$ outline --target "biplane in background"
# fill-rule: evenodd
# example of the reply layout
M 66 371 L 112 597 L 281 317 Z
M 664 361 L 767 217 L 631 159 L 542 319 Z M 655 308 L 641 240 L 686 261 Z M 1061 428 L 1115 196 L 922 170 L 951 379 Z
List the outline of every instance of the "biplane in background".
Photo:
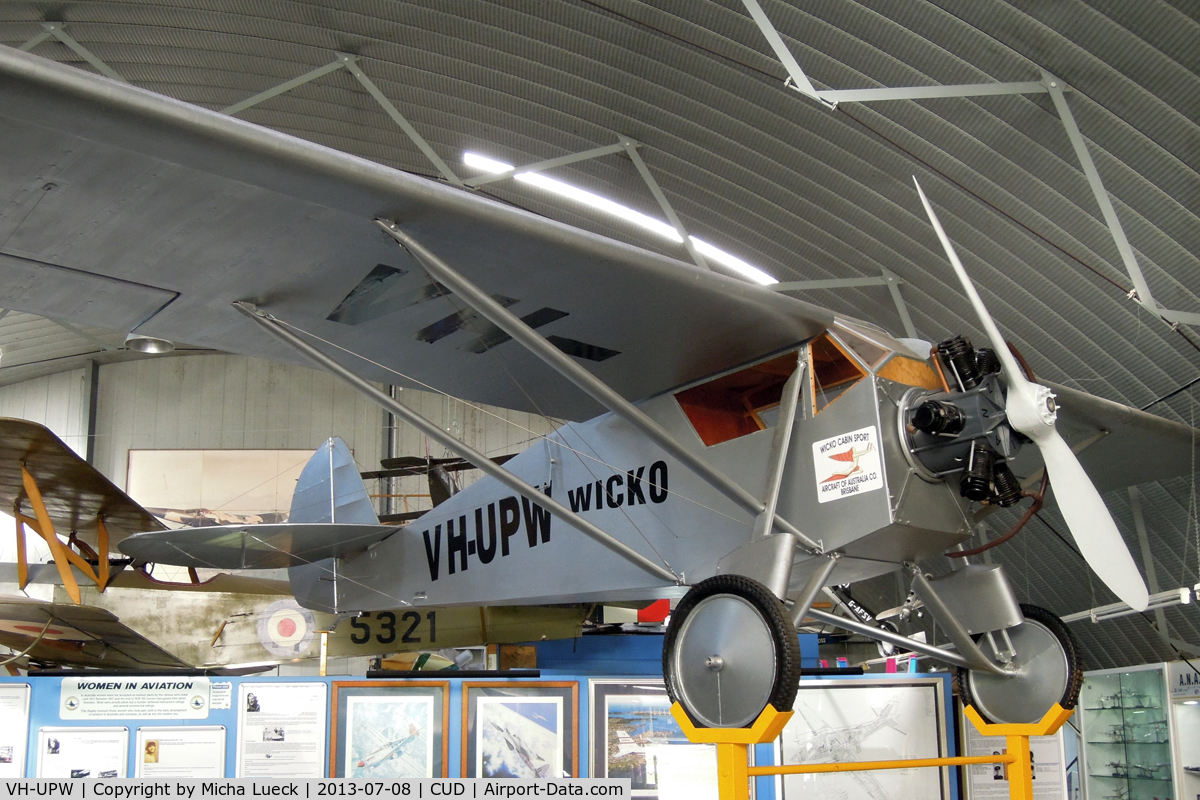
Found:
M 800 671 L 795 628 L 809 618 L 903 646 L 959 668 L 964 690 L 984 715 L 1005 722 L 1038 720 L 1054 703 L 1074 704 L 1080 668 L 1071 636 L 1052 613 L 1020 604 L 1001 567 L 955 560 L 957 569 L 932 581 L 917 564 L 969 540 L 976 510 L 1021 502 L 1024 487 L 1046 471 L 1078 548 L 1105 583 L 1132 608 L 1146 608 L 1146 588 L 1097 490 L 1189 472 L 1197 432 L 1146 413 L 1025 377 L 957 263 L 989 345 L 977 350 L 960 337 L 931 349 L 817 306 L 281 133 L 15 51 L 0 48 L 0 144 L 8 159 L 0 190 L 26 204 L 0 258 L 0 277 L 29 288 L 2 298 L 6 306 L 224 351 L 314 364 L 335 373 L 487 475 L 406 527 L 342 518 L 299 531 L 294 524 L 149 532 L 121 541 L 121 551 L 145 561 L 240 568 L 251 550 L 269 566 L 287 566 L 294 595 L 308 609 L 348 616 L 384 608 L 680 599 L 668 630 L 664 662 L 669 692 L 701 726 L 748 726 L 767 705 L 790 709 Z M 500 468 L 369 382 L 430 387 L 457 397 L 570 421 Z M 822 588 L 900 571 L 954 647 L 942 649 L 810 607 Z
M 16 513 L 18 562 L 0 565 L 0 643 L 22 654 L 23 663 L 115 669 L 263 669 L 272 664 L 319 657 L 319 633 L 327 630 L 328 657 L 358 656 L 578 636 L 589 607 L 579 605 L 556 608 L 465 607 L 426 609 L 380 609 L 348 621 L 300 607 L 292 596 L 286 575 L 269 573 L 211 574 L 201 581 L 198 569 L 189 570 L 191 582 L 165 582 L 152 577 L 144 561 L 110 557 L 108 552 L 127 536 L 128 528 L 167 528 L 42 425 L 24 420 L 0 418 L 0 505 Z M 330 517 L 329 476 L 334 468 L 350 487 L 344 503 L 356 505 L 357 519 L 374 519 L 374 513 L 347 446 L 333 439 L 316 451 L 297 484 L 301 490 L 320 482 L 326 501 L 290 511 L 294 520 Z M 27 528 L 48 544 L 53 560 L 50 564 L 27 563 Z

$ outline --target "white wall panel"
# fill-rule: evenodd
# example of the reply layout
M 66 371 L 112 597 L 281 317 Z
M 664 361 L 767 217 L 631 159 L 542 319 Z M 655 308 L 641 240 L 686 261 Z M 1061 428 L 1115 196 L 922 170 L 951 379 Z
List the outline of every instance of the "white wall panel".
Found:
M 80 455 L 86 454 L 87 410 L 87 398 L 85 394 L 85 383 L 86 373 L 84 369 L 77 369 L 0 387 L 0 416 L 26 419 L 45 425 Z

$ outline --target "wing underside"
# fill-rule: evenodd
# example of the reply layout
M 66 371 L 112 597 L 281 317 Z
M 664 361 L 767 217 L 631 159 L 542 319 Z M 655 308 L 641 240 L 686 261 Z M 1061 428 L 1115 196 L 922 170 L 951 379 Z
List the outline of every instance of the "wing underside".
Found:
M 413 385 L 389 369 L 468 399 L 570 419 L 586 419 L 603 410 L 426 276 L 372 221 L 380 217 L 392 220 L 631 400 L 644 398 L 809 339 L 832 322 L 827 311 L 747 283 L 578 230 L 455 188 L 7 48 L 0 48 L 0 150 L 6 154 L 0 196 L 14 198 L 17 213 L 7 215 L 0 258 L 0 305 L 227 351 L 284 360 L 297 358 L 245 321 L 229 304 L 249 300 L 287 322 L 369 358 L 346 363 L 369 378 Z
M 28 659 L 65 665 L 123 669 L 183 669 L 191 666 L 121 623 L 116 616 L 100 608 L 38 601 L 20 597 L 0 597 L 0 643 L 17 652 L 25 652 Z

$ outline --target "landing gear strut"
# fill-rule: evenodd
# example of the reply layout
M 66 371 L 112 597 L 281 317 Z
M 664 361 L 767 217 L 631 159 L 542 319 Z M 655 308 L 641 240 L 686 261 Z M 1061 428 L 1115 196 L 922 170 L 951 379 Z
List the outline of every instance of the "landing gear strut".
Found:
M 1005 676 L 979 670 L 959 669 L 955 679 L 964 705 L 973 705 L 985 719 L 999 723 L 1035 723 L 1057 702 L 1063 709 L 1072 709 L 1076 706 L 1083 678 L 1076 639 L 1063 622 L 1051 612 L 1037 606 L 1022 604 L 1020 608 L 1025 618 L 1023 623 L 1006 631 L 1016 653 Z

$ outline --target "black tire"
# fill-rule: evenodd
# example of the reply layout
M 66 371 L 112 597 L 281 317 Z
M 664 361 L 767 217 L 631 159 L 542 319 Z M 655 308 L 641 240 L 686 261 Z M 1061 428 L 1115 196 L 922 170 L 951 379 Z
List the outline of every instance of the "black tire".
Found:
M 715 598 L 735 598 L 751 605 L 769 632 L 774 648 L 773 675 L 768 697 L 740 727 L 749 727 L 769 702 L 777 711 L 791 711 L 797 693 L 800 675 L 800 655 L 798 638 L 794 627 L 781 601 L 761 583 L 742 575 L 726 574 L 709 578 L 692 587 L 673 611 L 664 642 L 663 657 L 663 674 L 668 694 L 673 702 L 679 702 L 696 727 L 718 727 L 688 705 L 681 674 L 675 659 L 679 638 L 691 615 L 702 602 Z
M 1063 621 L 1047 609 L 1027 604 L 1021 604 L 1020 608 L 1026 620 L 1042 626 L 1056 638 L 1062 648 L 1068 667 L 1068 680 L 1061 696 L 1057 701 L 1062 708 L 1069 710 L 1076 707 L 1083 682 L 1083 674 L 1079 643 Z M 955 685 L 963 706 L 972 705 L 987 722 L 1007 722 L 1011 720 L 992 719 L 992 715 L 987 714 L 977 701 L 972 691 L 971 670 L 959 668 L 955 677 Z M 976 635 L 976 642 L 983 638 Z M 1042 711 L 1048 711 L 1050 706 Z M 1031 722 L 1036 720 L 1021 720 Z

